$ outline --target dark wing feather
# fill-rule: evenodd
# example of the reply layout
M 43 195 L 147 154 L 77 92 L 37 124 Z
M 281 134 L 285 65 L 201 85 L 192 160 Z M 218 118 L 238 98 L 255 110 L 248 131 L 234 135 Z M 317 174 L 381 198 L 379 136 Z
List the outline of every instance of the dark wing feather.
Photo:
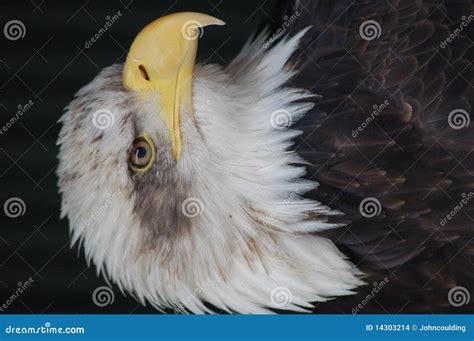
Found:
M 312 24 L 293 59 L 301 71 L 290 84 L 308 89 L 323 97 L 315 100 L 316 107 L 294 126 L 305 133 L 295 141 L 296 150 L 309 162 L 307 177 L 321 183 L 310 196 L 346 214 L 342 218 L 349 225 L 325 233 L 369 276 L 368 283 L 388 277 L 389 283 L 368 302 L 361 312 L 459 312 L 472 311 L 473 303 L 456 308 L 448 304 L 448 291 L 456 285 L 464 286 L 474 295 L 473 265 L 474 261 L 474 152 L 474 122 L 462 129 L 453 129 L 448 122 L 449 113 L 459 108 L 466 111 L 471 121 L 474 98 L 472 61 L 474 20 L 465 27 L 461 21 L 472 19 L 473 7 L 470 0 L 338 1 L 280 1 L 272 18 L 270 31 L 275 31 L 296 12 L 298 18 L 286 31 L 291 35 Z M 350 312 L 373 290 L 371 285 L 359 290 L 358 295 L 318 305 L 316 312 Z M 376 198 L 382 205 L 380 215 L 370 218 L 362 217 L 359 207 L 360 201 L 371 197 Z M 366 20 L 373 20 L 381 25 L 380 37 L 369 41 L 362 39 L 358 29 Z M 453 219 L 442 222 L 463 201 L 467 201 Z M 374 108 L 389 102 L 377 115 Z M 443 43 L 450 34 L 457 35 L 451 42 Z M 359 126 L 366 128 L 357 132 Z

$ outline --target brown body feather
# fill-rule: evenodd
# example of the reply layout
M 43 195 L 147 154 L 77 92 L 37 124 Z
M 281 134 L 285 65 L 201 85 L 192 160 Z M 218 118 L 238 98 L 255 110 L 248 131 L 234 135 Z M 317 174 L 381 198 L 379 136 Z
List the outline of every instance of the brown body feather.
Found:
M 449 113 L 462 108 L 472 119 L 474 68 L 472 64 L 474 20 L 463 27 L 462 22 L 472 19 L 474 7 L 470 0 L 430 1 L 324 1 L 281 1 L 270 22 L 270 32 L 276 31 L 288 18 L 297 13 L 299 18 L 288 27 L 287 33 L 291 35 L 308 26 L 313 26 L 304 38 L 294 58 L 301 71 L 291 82 L 295 87 L 303 87 L 323 97 L 315 100 L 315 107 L 294 126 L 305 133 L 295 141 L 296 150 L 309 162 L 307 177 L 320 182 L 320 187 L 308 195 L 344 213 L 339 219 L 348 225 L 326 233 L 351 260 L 370 276 L 365 280 L 370 284 L 353 296 L 318 305 L 314 312 L 337 312 L 350 313 L 372 290 L 372 283 L 387 279 L 389 283 L 357 311 L 362 313 L 473 312 L 473 302 L 457 307 L 448 304 L 448 292 L 454 286 L 463 286 L 474 296 L 474 178 L 474 123 L 457 130 L 449 125 Z M 370 218 L 362 216 L 358 205 L 367 197 L 377 198 L 381 205 L 380 214 Z M 381 27 L 380 37 L 364 41 L 359 32 L 360 26 L 367 20 L 375 20 Z M 444 219 L 464 200 L 468 202 L 450 220 Z M 445 41 L 450 34 L 456 34 L 450 43 Z M 374 115 L 375 105 L 380 111 Z M 366 122 L 364 129 L 356 130 Z

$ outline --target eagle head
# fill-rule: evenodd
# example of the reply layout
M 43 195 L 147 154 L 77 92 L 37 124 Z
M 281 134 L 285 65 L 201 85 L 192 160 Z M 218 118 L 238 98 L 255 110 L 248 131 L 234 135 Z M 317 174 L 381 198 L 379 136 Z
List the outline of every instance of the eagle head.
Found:
M 186 312 L 211 312 L 215 307 L 229 312 L 263 313 L 278 309 L 304 311 L 313 307 L 311 302 L 324 301 L 331 297 L 353 293 L 351 289 L 361 284 L 359 270 L 347 261 L 332 242 L 313 233 L 337 226 L 326 221 L 329 215 L 338 213 L 303 195 L 318 184 L 302 178 L 305 173 L 301 158 L 291 149 L 292 140 L 300 133 L 289 126 L 314 105 L 306 101 L 312 94 L 285 85 L 296 72 L 286 65 L 304 32 L 282 41 L 269 50 L 262 50 L 263 36 L 256 37 L 228 66 L 194 65 L 200 27 L 225 24 L 218 19 L 200 13 L 177 13 L 160 18 L 144 28 L 132 44 L 125 63 L 110 66 L 78 92 L 61 119 L 62 127 L 58 142 L 60 146 L 58 174 L 62 203 L 62 215 L 69 218 L 73 244 L 81 244 L 89 261 L 94 263 L 98 271 L 143 303 L 148 302 L 158 308 L 171 307 Z

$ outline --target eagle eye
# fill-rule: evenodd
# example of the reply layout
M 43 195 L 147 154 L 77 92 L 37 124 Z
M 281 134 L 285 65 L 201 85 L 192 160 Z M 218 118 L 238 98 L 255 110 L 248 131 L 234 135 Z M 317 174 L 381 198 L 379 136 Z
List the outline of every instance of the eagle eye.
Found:
M 153 143 L 151 141 L 146 135 L 135 139 L 132 145 L 129 156 L 129 162 L 132 170 L 142 172 L 148 170 L 152 164 L 155 154 Z

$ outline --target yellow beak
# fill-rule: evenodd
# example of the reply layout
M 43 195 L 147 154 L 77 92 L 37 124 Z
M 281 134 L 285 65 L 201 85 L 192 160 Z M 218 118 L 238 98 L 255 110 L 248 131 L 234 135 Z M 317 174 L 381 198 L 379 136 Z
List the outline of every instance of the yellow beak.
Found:
M 126 89 L 145 95 L 157 92 L 161 109 L 158 113 L 165 123 L 171 140 L 172 153 L 175 160 L 179 160 L 182 149 L 180 123 L 180 113 L 182 109 L 189 115 L 194 118 L 192 102 L 192 77 L 197 48 L 197 43 L 200 33 L 199 28 L 211 25 L 224 25 L 224 22 L 209 15 L 191 12 L 185 12 L 168 15 L 160 18 L 147 25 L 138 35 L 133 42 L 127 56 L 123 72 L 123 84 Z

